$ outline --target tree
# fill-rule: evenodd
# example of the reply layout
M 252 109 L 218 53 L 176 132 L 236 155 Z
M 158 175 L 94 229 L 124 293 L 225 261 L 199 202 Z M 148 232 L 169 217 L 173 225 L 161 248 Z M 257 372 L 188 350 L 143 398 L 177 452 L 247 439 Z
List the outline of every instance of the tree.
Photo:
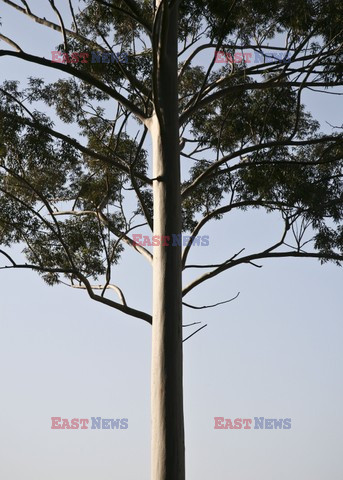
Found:
M 182 373 L 182 305 L 199 309 L 182 301 L 196 286 L 242 263 L 260 267 L 255 261 L 271 258 L 315 258 L 340 264 L 343 259 L 342 133 L 323 134 L 303 103 L 305 91 L 338 95 L 342 83 L 342 4 L 338 0 L 318 1 L 210 1 L 80 0 L 78 12 L 69 0 L 69 12 L 58 9 L 53 0 L 48 0 L 56 22 L 36 13 L 27 2 L 1 1 L 39 24 L 61 33 L 63 41 L 51 58 L 25 51 L 13 38 L 0 34 L 2 42 L 1 57 L 37 64 L 63 75 L 52 84 L 31 76 L 23 89 L 17 82 L 5 81 L 0 90 L 0 231 L 2 269 L 30 269 L 38 272 L 50 286 L 65 281 L 72 287 L 85 289 L 93 300 L 152 324 L 152 480 L 181 480 L 185 478 Z M 244 249 L 218 263 L 198 265 L 187 264 L 189 254 L 204 226 L 212 220 L 223 220 L 231 211 L 261 208 L 268 212 L 278 212 L 284 228 L 279 241 L 258 252 L 244 254 Z M 153 268 L 153 315 L 129 306 L 120 287 L 111 283 L 112 271 L 124 253 L 124 244 L 144 256 Z M 133 229 L 147 227 L 155 238 L 152 254 L 149 241 L 139 244 Z M 182 288 L 182 271 L 192 268 L 206 271 Z M 14 259 L 9 246 L 24 243 L 25 260 Z M 184 171 L 184 160 L 194 162 L 185 179 L 181 181 L 181 165 Z M 117 292 L 118 302 L 107 297 L 109 288 Z M 180 236 L 184 232 L 189 233 L 184 250 Z M 57 128 L 51 118 L 53 109 L 61 127 Z M 126 217 L 127 202 L 132 208 L 132 217 Z M 150 135 L 153 144 L 151 153 L 146 145 Z M 75 130 L 80 134 L 73 137 L 65 133 Z M 72 18 L 71 28 L 66 27 L 66 18 Z M 260 60 L 252 65 L 252 54 Z

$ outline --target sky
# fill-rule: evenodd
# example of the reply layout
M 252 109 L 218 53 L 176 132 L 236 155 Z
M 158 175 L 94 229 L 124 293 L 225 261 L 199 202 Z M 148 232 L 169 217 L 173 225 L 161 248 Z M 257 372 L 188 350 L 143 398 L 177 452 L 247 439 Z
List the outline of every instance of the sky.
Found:
M 232 479 L 239 480 L 303 480 L 342 479 L 341 434 L 343 423 L 342 342 L 343 338 L 342 315 L 342 269 L 332 264 L 321 265 L 315 260 L 280 259 L 264 261 L 261 270 L 244 264 L 204 284 L 185 300 L 196 305 L 216 303 L 240 294 L 236 301 L 208 310 L 184 310 L 184 323 L 203 322 L 207 327 L 184 343 L 184 388 L 187 480 Z M 91 301 L 85 292 L 63 286 L 49 287 L 34 272 L 13 270 L 0 272 L 0 477 L 9 480 L 94 480 L 148 480 L 150 475 L 150 364 L 151 330 L 148 324 Z M 225 222 L 210 223 L 204 234 L 210 235 L 210 245 L 192 253 L 191 262 L 218 262 L 245 247 L 248 252 L 272 243 L 281 234 L 279 216 L 256 211 L 231 214 Z M 125 262 L 116 269 L 116 283 L 122 287 L 129 302 L 137 308 L 151 312 L 151 268 L 144 259 L 133 251 L 127 251 Z M 15 30 L 15 37 L 29 53 L 39 50 L 46 58 L 61 40 L 56 33 L 32 23 L 1 2 L 2 32 L 7 35 Z M 214 417 L 234 418 L 291 418 L 291 430 L 214 430 Z M 128 418 L 128 428 L 115 430 L 95 429 L 51 430 L 51 417 L 72 418 Z M 57 78 L 55 73 L 3 56 L 0 60 L 0 82 L 6 79 L 25 81 L 28 76 L 43 75 L 50 80 Z M 324 130 L 328 128 L 326 121 L 339 126 L 341 119 L 336 97 L 309 94 L 306 101 L 314 116 L 321 121 Z M 45 17 L 53 19 L 51 12 L 46 8 Z M 193 276 L 187 273 L 186 282 Z

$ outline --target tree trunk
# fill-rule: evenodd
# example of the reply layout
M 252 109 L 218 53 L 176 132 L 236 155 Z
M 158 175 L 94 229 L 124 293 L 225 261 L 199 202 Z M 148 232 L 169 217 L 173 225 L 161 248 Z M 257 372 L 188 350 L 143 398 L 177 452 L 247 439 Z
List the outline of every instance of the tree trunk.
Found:
M 163 20 L 161 29 L 164 45 L 158 50 L 155 66 L 155 88 L 154 92 L 155 112 L 151 120 L 150 128 L 153 144 L 154 235 L 162 237 L 170 237 L 169 246 L 162 245 L 154 247 L 153 276 L 153 305 L 151 395 L 152 421 L 152 480 L 185 480 L 185 470 L 183 399 L 182 315 L 181 246 L 172 246 L 172 234 L 181 234 L 181 201 L 177 74 L 177 12 L 175 7 L 175 11 L 162 12 Z
M 178 165 L 172 165 L 172 150 L 167 153 L 160 136 L 156 142 L 154 154 L 155 171 L 154 177 L 161 175 L 165 180 L 154 181 L 154 234 L 162 237 L 170 237 L 169 246 L 154 247 L 153 276 L 153 306 L 151 392 L 152 424 L 152 480 L 184 480 L 184 451 L 182 353 L 182 307 L 181 284 L 181 247 L 171 245 L 172 233 L 179 234 L 181 229 L 180 199 L 179 188 L 179 170 Z

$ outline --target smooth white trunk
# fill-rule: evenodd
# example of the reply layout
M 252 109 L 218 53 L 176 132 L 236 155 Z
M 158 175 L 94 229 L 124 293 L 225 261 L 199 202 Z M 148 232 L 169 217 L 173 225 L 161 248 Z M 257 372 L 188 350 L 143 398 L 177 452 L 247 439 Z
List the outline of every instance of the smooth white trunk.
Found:
M 152 480 L 185 480 L 183 399 L 182 318 L 181 246 L 173 246 L 170 238 L 170 246 L 154 247 L 153 276 L 153 312 L 152 345 L 151 396 L 152 422 Z M 153 140 L 154 178 L 160 178 L 154 182 L 154 235 L 170 236 L 181 233 L 180 182 L 178 128 L 176 139 L 174 128 L 169 128 L 167 132 L 160 132 L 157 118 L 153 118 L 155 124 L 152 130 Z
M 172 246 L 172 234 L 181 234 L 181 202 L 180 169 L 177 61 L 177 1 L 170 7 L 167 1 L 162 7 L 161 21 L 157 30 L 161 32 L 158 42 L 154 64 L 154 99 L 155 111 L 149 126 L 153 145 L 153 159 L 154 235 L 170 237 L 169 246 L 154 246 L 153 275 L 153 314 L 152 337 L 151 397 L 152 426 L 152 463 L 151 480 L 185 480 L 184 420 L 183 415 L 183 369 L 182 346 L 182 311 L 181 246 Z

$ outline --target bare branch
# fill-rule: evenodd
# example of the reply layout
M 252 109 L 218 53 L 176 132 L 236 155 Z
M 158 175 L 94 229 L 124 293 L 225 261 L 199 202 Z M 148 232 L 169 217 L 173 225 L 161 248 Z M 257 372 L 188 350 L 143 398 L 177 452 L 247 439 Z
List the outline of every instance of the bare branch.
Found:
M 216 269 L 204 274 L 192 282 L 183 289 L 183 296 L 184 296 L 197 286 L 206 281 L 231 268 L 240 264 L 249 263 L 257 259 L 280 258 L 286 258 L 290 257 L 299 258 L 315 258 L 323 260 L 334 260 L 338 262 L 343 262 L 343 254 L 339 254 L 331 253 L 325 254 L 318 252 L 301 252 L 297 251 L 279 252 L 272 252 L 264 251 L 259 253 L 250 255 L 230 262 L 226 261 L 216 268 Z
M 73 6 L 72 1 L 73 0 L 69 0 L 69 6 L 70 10 L 73 20 L 75 27 L 76 34 L 79 35 L 78 27 L 77 24 L 75 15 Z
M 271 201 L 259 199 L 254 200 L 250 200 L 233 203 L 228 204 L 210 212 L 200 220 L 192 232 L 190 236 L 193 237 L 197 236 L 200 231 L 208 221 L 223 214 L 228 213 L 234 209 L 237 209 L 252 206 L 259 206 L 269 208 L 291 207 L 285 202 L 279 202 L 275 200 Z M 192 246 L 191 240 L 184 249 L 182 256 L 182 265 L 183 269 L 187 268 L 186 263 L 188 255 Z
M 23 51 L 20 46 L 10 39 L 4 35 L 2 34 L 0 34 L 0 39 L 4 41 L 6 43 L 11 46 L 18 52 L 23 52 Z
M 207 324 L 205 324 L 205 325 L 201 327 L 190 335 L 183 340 L 183 342 L 184 342 L 193 336 L 201 330 L 207 326 Z
M 113 289 L 117 294 L 120 300 L 122 305 L 127 306 L 127 301 L 126 303 L 125 297 L 122 291 L 118 286 L 111 284 L 107 285 L 91 285 L 92 290 L 98 290 L 109 289 Z M 81 289 L 86 289 L 86 286 L 78 285 L 71 285 L 72 288 Z
M 146 249 L 142 246 L 139 245 L 135 242 L 129 237 L 128 238 L 127 234 L 122 232 L 113 225 L 110 221 L 102 212 L 98 212 L 99 217 L 105 226 L 106 225 L 109 230 L 118 237 L 122 238 L 125 243 L 132 247 L 138 252 L 141 254 L 152 264 L 153 260 L 153 255 Z
M 77 276 L 81 281 L 84 285 L 90 298 L 98 302 L 114 308 L 126 314 L 134 317 L 139 318 L 144 320 L 150 324 L 152 324 L 152 316 L 146 313 L 118 303 L 108 299 L 108 298 L 104 297 L 94 294 L 93 290 L 91 285 L 85 276 L 79 273 L 78 272 Z
M 68 53 L 68 45 L 66 31 L 64 24 L 63 19 L 59 11 L 55 5 L 54 0 L 49 0 L 49 2 L 52 8 L 56 14 L 59 20 L 62 33 L 64 41 L 64 48 L 66 53 Z
M 192 322 L 194 323 L 182 325 L 183 329 L 184 328 L 198 324 L 201 324 L 201 322 Z
M 30 15 L 31 15 L 31 11 L 28 4 L 25 0 L 21 0 L 21 4 L 22 2 L 26 9 L 26 12 Z
M 11 262 L 12 266 L 16 266 L 16 264 L 14 260 L 13 260 L 11 256 L 1 249 L 0 252 L 0 254 L 4 255 L 7 259 Z
M 240 292 L 238 292 L 236 296 L 228 300 L 219 302 L 215 304 L 204 306 L 198 307 L 200 306 L 195 306 L 182 302 L 183 304 L 184 305 L 190 308 L 199 310 L 202 309 L 213 308 L 217 306 L 231 302 L 237 298 L 240 294 Z
M 126 305 L 120 304 L 104 297 L 98 296 L 100 295 L 95 295 L 90 284 L 85 276 L 75 270 L 71 270 L 59 268 L 47 268 L 35 265 L 27 264 L 13 264 L 15 265 L 0 267 L 0 270 L 13 269 L 13 268 L 20 269 L 29 269 L 35 271 L 46 273 L 61 273 L 75 276 L 75 277 L 80 279 L 85 286 L 90 298 L 98 302 L 106 305 L 116 309 L 128 315 L 144 320 L 150 324 L 152 324 L 152 317 L 148 314 L 139 310 L 137 310 Z

